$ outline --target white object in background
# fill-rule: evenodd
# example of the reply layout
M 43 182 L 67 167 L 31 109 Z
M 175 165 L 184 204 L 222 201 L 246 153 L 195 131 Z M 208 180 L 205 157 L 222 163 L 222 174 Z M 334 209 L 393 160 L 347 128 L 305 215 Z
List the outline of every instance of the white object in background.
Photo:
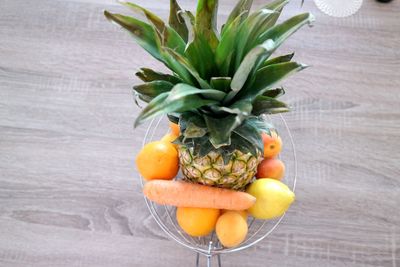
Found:
M 314 1 L 316 5 L 321 11 L 330 16 L 337 17 L 345 17 L 350 16 L 356 13 L 361 7 L 363 0 L 314 0 Z

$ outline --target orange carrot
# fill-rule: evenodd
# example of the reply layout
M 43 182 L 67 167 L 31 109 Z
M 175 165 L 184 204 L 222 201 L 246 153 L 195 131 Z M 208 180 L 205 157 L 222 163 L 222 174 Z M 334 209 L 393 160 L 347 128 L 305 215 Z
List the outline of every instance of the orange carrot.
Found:
M 257 199 L 248 193 L 219 188 L 197 184 L 194 184 L 181 181 L 151 180 L 146 183 L 143 189 L 145 196 L 149 199 L 159 204 L 183 207 L 212 208 L 218 209 L 239 210 L 244 210 L 250 208 L 255 202 Z

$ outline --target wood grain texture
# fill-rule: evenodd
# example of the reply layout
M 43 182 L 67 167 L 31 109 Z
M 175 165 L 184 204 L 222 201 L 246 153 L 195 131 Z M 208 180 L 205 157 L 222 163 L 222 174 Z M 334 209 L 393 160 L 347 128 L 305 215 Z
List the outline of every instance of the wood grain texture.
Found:
M 138 110 L 133 103 L 131 87 L 137 81 L 132 74 L 140 67 L 164 68 L 146 54 L 123 32 L 106 21 L 101 13 L 103 9 L 124 12 L 122 8 L 112 1 L 88 0 L 44 0 L 29 2 L 18 0 L 0 0 L 0 266 L 194 266 L 194 255 L 188 250 L 169 240 L 152 219 L 144 204 L 139 183 L 133 162 L 146 128 L 133 129 L 132 124 Z M 294 135 L 299 156 L 299 178 L 296 191 L 297 200 L 282 224 L 268 239 L 245 251 L 222 257 L 224 266 L 400 266 L 400 75 L 400 2 L 395 0 L 386 5 L 366 0 L 360 12 L 346 19 L 333 19 L 321 14 L 309 0 L 301 11 L 296 0 L 287 7 L 286 17 L 309 9 L 318 17 L 314 28 L 302 30 L 286 43 L 281 52 L 296 51 L 296 59 L 313 67 L 285 82 L 287 93 L 286 99 L 295 109 L 287 118 Z M 167 17 L 168 1 L 138 1 L 163 17 Z M 234 2 L 225 0 L 221 2 L 221 19 L 225 19 Z M 195 0 L 183 1 L 185 7 L 194 7 Z M 254 5 L 260 5 L 265 1 L 257 0 Z

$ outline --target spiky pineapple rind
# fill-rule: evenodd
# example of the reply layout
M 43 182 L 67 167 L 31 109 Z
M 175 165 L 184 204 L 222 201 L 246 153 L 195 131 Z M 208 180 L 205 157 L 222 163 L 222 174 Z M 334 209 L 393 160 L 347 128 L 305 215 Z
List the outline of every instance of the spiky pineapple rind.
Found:
M 260 152 L 255 156 L 250 153 L 245 153 L 239 150 L 234 150 L 230 155 L 227 161 L 222 160 L 222 154 L 218 151 L 213 150 L 205 155 L 199 155 L 194 153 L 194 149 L 186 146 L 179 146 L 180 167 L 185 180 L 206 185 L 237 190 L 244 190 L 249 183 L 253 180 L 256 173 L 258 164 L 261 162 L 262 158 Z

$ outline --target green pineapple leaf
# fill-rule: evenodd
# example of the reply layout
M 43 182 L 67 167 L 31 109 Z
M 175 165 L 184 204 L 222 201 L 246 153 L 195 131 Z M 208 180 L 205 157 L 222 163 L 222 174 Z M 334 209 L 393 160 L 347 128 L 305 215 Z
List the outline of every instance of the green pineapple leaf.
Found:
M 174 49 L 177 53 L 183 54 L 186 44 L 180 35 L 172 28 L 165 24 L 163 20 L 155 14 L 144 8 L 140 6 L 133 3 L 120 1 L 120 3 L 132 10 L 136 12 L 140 12 L 144 14 L 150 23 L 152 23 L 156 30 L 161 40 L 161 45 Z
M 208 83 L 208 82 L 201 78 L 199 73 L 197 71 L 187 59 L 181 55 L 177 53 L 173 50 L 169 48 L 164 48 L 165 53 L 166 52 L 177 62 L 185 69 L 188 74 L 189 72 L 191 76 L 195 78 L 196 82 L 197 81 L 201 88 L 211 88 L 211 87 Z
M 177 90 L 175 87 L 179 88 L 179 90 L 187 90 L 187 92 L 185 93 L 192 94 L 198 94 L 203 98 L 217 101 L 221 101 L 226 95 L 225 93 L 215 89 L 201 89 L 185 84 L 181 83 L 183 84 L 179 84 L 179 86 L 176 86 L 172 89 Z
M 259 35 L 256 43 L 262 43 L 267 40 L 272 39 L 276 45 L 274 50 L 278 48 L 282 43 L 294 33 L 303 26 L 307 24 L 311 25 L 311 24 L 315 19 L 313 15 L 309 13 L 304 13 L 293 17 L 287 20 L 280 24 L 278 24 L 264 32 L 264 33 Z
M 197 145 L 195 150 L 194 151 L 199 157 L 203 157 L 207 155 L 209 153 L 214 150 L 214 148 L 209 141 L 210 140 L 204 140 L 198 141 L 198 139 L 196 139 L 196 143 L 199 145 Z
M 273 98 L 277 98 L 285 94 L 285 90 L 283 88 L 282 86 L 282 88 L 270 89 L 267 90 L 261 95 Z
M 260 132 L 265 132 L 271 136 L 271 130 L 272 130 L 276 131 L 274 126 L 270 123 L 264 120 L 262 116 L 252 116 L 247 119 L 248 123 L 250 123 L 256 127 Z
M 211 47 L 207 41 L 203 36 L 195 36 L 194 40 L 188 45 L 186 50 L 185 55 L 190 62 L 194 69 L 197 70 L 198 74 L 202 79 L 209 80 L 212 76 L 212 74 L 216 72 L 216 66 L 214 60 L 214 53 Z
M 279 63 L 290 62 L 294 55 L 294 53 L 289 54 L 280 56 L 270 59 L 267 60 L 263 63 L 262 64 L 260 68 L 270 65 Z
M 138 44 L 142 47 L 154 57 L 160 61 L 165 62 L 160 52 L 160 47 L 158 38 L 156 33 L 153 27 L 148 24 L 144 22 L 131 17 L 126 16 L 118 14 L 113 14 L 105 10 L 104 14 L 107 19 L 119 25 L 126 30 L 130 32 Z
M 136 105 L 140 108 L 142 108 L 138 101 L 137 102 L 137 98 L 138 98 L 143 101 L 147 103 L 148 103 L 154 98 L 149 97 L 145 95 L 140 94 L 135 91 L 134 92 L 134 96 L 135 96 L 134 100 Z
M 197 145 L 196 144 L 195 152 L 197 152 L 200 157 L 204 157 L 205 156 L 212 151 L 215 150 L 215 149 L 211 143 L 210 142 L 209 137 L 210 136 L 206 135 L 201 138 L 197 138 L 193 141 L 195 141 Z
M 177 112 L 181 113 L 187 111 L 192 110 L 208 105 L 216 104 L 217 100 L 205 99 L 198 95 L 204 95 L 208 97 L 212 95 L 220 93 L 221 92 L 216 90 L 210 89 L 199 89 L 186 84 L 181 83 L 174 86 L 170 92 L 166 92 L 159 95 L 152 100 L 142 111 L 139 115 L 135 122 L 135 127 L 145 120 L 153 118 L 157 116 L 170 113 Z
M 196 80 L 191 74 L 185 66 L 174 57 L 176 57 L 175 55 L 176 53 L 171 54 L 167 49 L 163 49 L 165 50 L 161 51 L 163 57 L 166 63 L 165 64 L 168 68 L 176 74 L 183 82 L 188 84 L 191 85 L 197 85 L 197 81 Z
M 141 68 L 140 71 L 136 72 L 135 75 L 143 81 L 146 82 L 150 82 L 160 80 L 166 81 L 171 83 L 175 85 L 175 84 L 183 82 L 182 81 L 182 80 L 172 75 L 166 74 L 159 72 L 157 72 L 148 68 Z
M 144 95 L 148 97 L 153 98 L 164 92 L 169 92 L 174 86 L 175 85 L 171 83 L 166 81 L 159 80 L 150 82 L 144 84 L 136 85 L 133 87 L 135 91 L 142 95 Z
M 251 120 L 244 120 L 242 124 L 233 131 L 235 133 L 242 137 L 244 139 L 248 141 L 254 147 L 258 148 L 259 151 L 263 152 L 263 144 L 261 136 L 261 133 L 257 126 L 252 123 Z
M 130 2 L 121 1 L 117 1 L 121 4 L 127 7 L 133 11 L 136 12 L 143 13 L 150 23 L 152 23 L 158 32 L 162 33 L 165 29 L 165 26 L 164 21 L 155 14 L 148 10 L 140 6 Z
M 217 30 L 216 28 L 217 24 L 217 20 L 218 0 L 198 0 L 195 23 L 195 39 L 200 36 L 203 36 L 210 46 L 214 52 L 218 45 L 219 41 Z
M 215 61 L 217 66 L 219 70 L 219 74 L 222 76 L 227 76 L 230 74 L 230 70 L 232 62 L 235 58 L 234 57 L 236 46 L 236 41 L 238 37 L 238 29 L 241 24 L 244 17 L 248 17 L 246 13 L 242 13 L 237 17 L 236 17 L 234 21 L 228 25 L 224 27 L 225 30 L 222 35 L 220 42 L 217 47 L 215 54 Z
M 261 95 L 275 84 L 290 75 L 306 68 L 308 66 L 300 64 L 296 62 L 285 62 L 266 66 L 266 67 L 259 69 L 256 73 L 255 77 L 254 82 L 249 85 L 245 89 L 241 90 L 237 96 L 237 99 L 248 99 L 252 101 L 259 95 Z
M 283 9 L 290 1 L 291 0 L 274 0 L 269 3 L 265 4 L 261 9 L 261 10 L 264 9 L 276 11 L 275 13 L 278 13 L 277 16 L 278 17 L 270 18 L 262 23 L 259 29 L 258 28 L 259 32 L 257 33 L 260 33 L 267 29 L 275 24 L 279 16 Z M 272 24 L 270 20 L 274 21 L 272 22 Z
M 239 17 L 240 17 L 239 24 L 247 17 L 250 11 L 251 5 L 252 7 L 253 0 L 240 0 L 235 6 L 233 10 L 231 12 L 223 28 L 222 29 L 222 35 L 223 35 L 226 29 Z
M 170 122 L 177 124 L 179 124 L 179 117 L 172 114 L 167 114 L 167 116 Z
M 243 55 L 246 55 L 251 49 L 260 44 L 260 42 L 257 42 L 259 36 L 273 26 L 274 26 L 278 19 L 284 6 L 290 1 L 287 0 L 276 0 L 264 6 L 261 10 L 267 14 L 259 17 L 261 18 L 255 22 L 256 23 L 249 33 L 249 38 L 246 43 L 243 50 Z
M 168 109 L 164 108 L 160 110 L 159 108 L 165 102 L 169 95 L 169 92 L 166 92 L 159 95 L 150 101 L 146 107 L 144 108 L 136 119 L 134 125 L 134 127 L 136 127 L 144 121 L 165 113 L 163 111 Z M 169 112 L 174 112 L 174 110 L 170 110 Z M 168 113 L 168 111 L 165 112 L 166 113 Z
M 245 84 L 247 80 L 249 75 L 256 66 L 261 57 L 264 57 L 269 54 L 274 47 L 274 43 L 272 40 L 268 40 L 264 43 L 256 47 L 249 52 L 246 56 L 238 69 L 232 79 L 231 86 L 232 92 L 228 93 L 227 97 L 224 101 L 224 103 L 229 103 L 236 95 L 242 88 Z
M 207 98 L 208 99 L 216 100 L 216 101 L 220 102 L 226 97 L 226 93 L 222 92 L 218 90 L 212 89 L 203 89 L 203 91 L 210 90 L 212 90 L 213 93 L 206 93 L 200 94 L 203 96 Z
M 257 150 L 258 147 L 253 143 L 244 138 L 235 131 L 233 131 L 231 136 L 232 142 L 232 148 L 239 150 L 244 153 L 250 153 L 253 155 L 257 155 Z M 224 161 L 226 165 L 229 162 L 230 158 L 228 158 L 227 162 Z M 263 150 L 258 149 L 259 151 L 263 152 Z
M 252 105 L 251 101 L 247 100 L 240 100 L 227 107 L 223 106 L 213 106 L 209 107 L 214 109 L 212 110 L 217 113 L 219 112 L 221 115 L 221 112 L 239 115 L 243 119 L 251 114 L 252 109 Z
M 247 45 L 251 38 L 255 38 L 259 36 L 251 36 L 251 34 L 254 29 L 259 22 L 265 18 L 273 15 L 275 11 L 262 9 L 253 13 L 240 25 L 239 30 L 235 32 L 235 43 L 234 41 L 235 47 L 234 53 L 235 57 L 231 60 L 233 61 L 229 74 L 233 72 L 236 73 L 239 67 L 243 62 L 246 56 L 245 49 Z
M 180 15 L 184 22 L 188 31 L 188 35 L 186 43 L 189 44 L 192 42 L 193 42 L 195 34 L 194 35 L 195 20 L 195 16 L 189 11 L 181 11 L 179 15 Z
M 229 96 L 228 94 L 227 102 L 232 99 L 232 95 L 236 95 L 239 90 L 243 87 L 249 76 L 254 77 L 255 72 L 258 70 L 260 65 L 291 35 L 301 27 L 308 23 L 311 23 L 314 19 L 310 13 L 306 13 L 294 17 L 282 23 L 271 28 L 259 37 L 258 42 L 262 44 L 252 49 L 246 56 L 235 73 L 231 85 L 233 93 Z M 264 47 L 268 44 L 268 47 Z
M 207 132 L 207 128 L 204 120 L 202 116 L 193 112 L 186 112 L 181 115 L 180 119 L 183 130 L 183 134 L 185 138 L 196 138 L 203 137 Z
M 229 149 L 224 148 L 226 147 L 222 147 L 217 150 L 218 155 L 219 154 L 222 155 L 223 160 L 224 164 L 225 165 L 229 164 L 229 163 L 231 160 L 234 153 Z
M 203 128 L 199 127 L 196 125 L 190 122 L 188 122 L 185 132 L 183 134 L 185 138 L 196 138 L 204 136 L 207 132 L 207 128 Z
M 226 92 L 230 91 L 231 77 L 212 77 L 211 80 L 210 84 L 212 88 L 216 89 L 220 91 Z
M 198 113 L 192 111 L 188 111 L 181 114 L 180 119 L 183 125 L 190 121 L 191 122 L 195 124 L 197 126 L 201 128 L 206 128 L 206 126 L 204 118 Z M 184 129 L 185 129 L 184 125 L 183 128 Z
M 286 104 L 274 98 L 266 96 L 259 96 L 254 100 L 253 104 L 253 108 L 252 113 L 257 116 L 263 114 L 273 114 L 285 112 L 288 112 L 290 109 Z
M 252 86 L 257 75 L 261 76 L 258 72 L 259 68 L 266 59 L 290 36 L 300 28 L 306 24 L 310 24 L 314 19 L 313 15 L 309 13 L 305 13 L 296 16 L 282 23 L 271 28 L 264 34 L 262 39 L 264 44 L 267 42 L 272 42 L 272 47 L 267 51 L 261 54 L 254 63 L 254 66 L 247 77 L 251 77 L 251 81 L 248 81 L 249 86 Z M 240 68 L 250 54 L 261 46 L 259 45 L 251 50 L 242 63 L 238 70 L 240 70 Z M 242 74 L 238 77 L 242 78 L 244 75 Z M 262 78 L 258 80 L 258 84 L 262 79 Z M 243 80 L 238 84 L 240 85 L 242 84 Z M 247 68 L 246 70 L 245 75 L 247 72 Z M 267 66 L 263 68 L 269 67 Z
M 188 29 L 180 13 L 182 10 L 176 0 L 170 0 L 170 7 L 169 24 L 182 38 L 185 42 L 188 42 Z
M 249 16 L 242 24 L 237 34 L 236 51 L 234 70 L 237 70 L 241 62 L 248 52 L 256 46 L 264 42 L 257 41 L 261 33 L 275 24 L 280 14 L 280 12 L 283 8 L 288 2 L 287 0 L 276 0 L 264 6 L 260 9 Z
M 242 123 L 243 120 L 244 119 L 237 115 L 229 115 L 224 118 L 217 118 L 211 117 L 207 115 L 203 115 L 209 132 L 209 136 L 211 144 L 216 148 L 221 148 L 219 147 L 227 146 L 231 144 L 231 132 Z M 223 123 L 220 122 L 223 121 Z

